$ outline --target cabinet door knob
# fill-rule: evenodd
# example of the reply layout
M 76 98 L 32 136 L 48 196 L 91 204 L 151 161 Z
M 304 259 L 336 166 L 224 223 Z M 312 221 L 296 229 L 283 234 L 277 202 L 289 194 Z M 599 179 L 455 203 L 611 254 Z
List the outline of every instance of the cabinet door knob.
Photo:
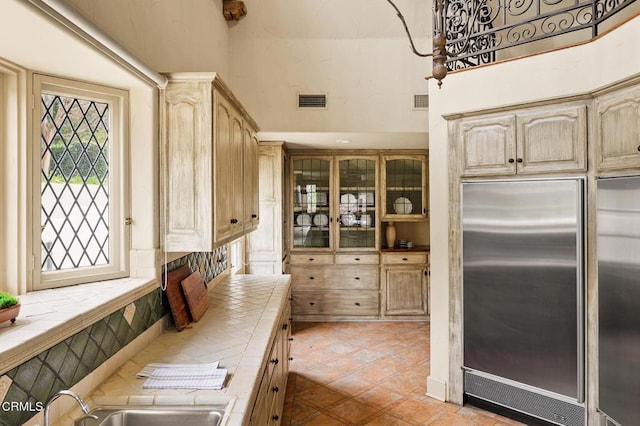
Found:
M 637 148 L 638 151 L 640 151 L 640 144 Z
M 282 325 L 282 329 L 285 330 L 289 329 L 288 328 L 288 323 L 287 325 L 286 323 Z
M 250 216 L 254 219 L 257 218 L 257 214 L 253 214 Z
M 275 366 L 276 365 L 279 363 L 279 360 L 276 358 L 275 358 L 271 360 L 271 364 L 272 362 Z
M 291 341 L 295 340 L 292 338 L 287 339 L 290 341 Z
M 510 163 L 514 163 L 515 161 L 515 159 L 511 158 L 509 158 L 508 161 Z
M 277 415 L 273 415 L 272 418 L 272 420 L 276 421 L 279 420 L 279 416 Z
M 360 306 L 361 305 L 360 302 L 355 302 L 356 307 L 357 306 Z
M 275 385 L 272 389 L 272 391 L 276 393 L 279 392 L 279 388 L 276 386 Z
M 516 161 L 519 163 L 522 163 L 523 161 L 523 159 L 522 158 L 518 158 Z

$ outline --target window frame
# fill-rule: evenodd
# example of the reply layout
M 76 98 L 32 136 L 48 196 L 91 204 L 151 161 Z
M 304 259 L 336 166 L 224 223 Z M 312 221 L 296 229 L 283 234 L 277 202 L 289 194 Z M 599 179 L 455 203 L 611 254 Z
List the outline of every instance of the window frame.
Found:
M 32 127 L 29 157 L 31 166 L 29 187 L 31 194 L 30 200 L 31 264 L 32 290 L 38 290 L 125 277 L 129 276 L 130 227 L 127 219 L 130 217 L 130 178 L 128 121 L 128 92 L 124 90 L 41 74 L 33 74 L 32 117 Z M 98 101 L 109 104 L 109 169 L 108 173 L 109 191 L 109 262 L 103 265 L 43 272 L 42 267 L 41 230 L 41 123 L 42 107 L 41 96 L 43 92 L 58 95 Z

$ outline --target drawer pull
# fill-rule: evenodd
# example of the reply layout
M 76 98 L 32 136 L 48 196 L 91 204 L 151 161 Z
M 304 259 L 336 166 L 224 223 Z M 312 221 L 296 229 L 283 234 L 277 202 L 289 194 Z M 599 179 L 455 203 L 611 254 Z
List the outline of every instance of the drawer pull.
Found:
M 275 385 L 272 389 L 272 391 L 276 393 L 279 392 L 279 388 L 276 386 Z
M 286 323 L 282 325 L 282 329 L 285 330 L 289 329 L 288 328 L 288 323 L 287 325 Z
M 356 307 L 357 306 L 360 306 L 360 302 L 355 302 Z
M 402 261 L 408 261 L 408 258 L 404 257 L 406 258 L 402 258 Z
M 356 261 L 360 261 L 362 259 L 358 258 L 353 259 Z
M 309 305 L 312 306 L 316 303 L 314 302 L 309 302 Z
M 271 363 L 275 365 L 277 365 L 279 362 L 280 361 L 276 358 L 275 358 L 271 360 Z
M 355 280 L 360 280 L 360 277 L 354 277 Z
M 252 214 L 251 217 L 252 218 L 254 219 L 257 218 L 257 214 Z
M 291 341 L 295 340 L 292 338 L 287 339 L 290 341 Z
M 310 280 L 314 280 L 316 278 L 314 276 L 310 276 L 309 278 Z
M 308 260 L 311 262 L 315 260 L 314 258 L 309 258 Z
M 273 415 L 272 418 L 272 420 L 277 421 L 279 420 L 279 416 L 277 415 Z
M 293 357 L 289 357 L 289 360 L 292 361 L 295 359 Z

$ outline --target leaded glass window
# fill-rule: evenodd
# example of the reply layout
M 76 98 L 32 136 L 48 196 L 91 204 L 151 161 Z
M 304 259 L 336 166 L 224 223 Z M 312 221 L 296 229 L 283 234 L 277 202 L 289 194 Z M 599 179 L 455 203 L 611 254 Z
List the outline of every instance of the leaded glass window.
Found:
M 34 85 L 33 168 L 33 254 L 34 260 L 33 289 L 42 289 L 128 276 L 129 258 L 128 167 L 128 146 L 126 138 L 127 98 L 126 91 L 35 74 Z
M 108 264 L 109 258 L 109 158 L 109 107 L 107 103 L 45 93 L 42 93 L 41 142 L 41 266 L 43 271 L 59 270 Z

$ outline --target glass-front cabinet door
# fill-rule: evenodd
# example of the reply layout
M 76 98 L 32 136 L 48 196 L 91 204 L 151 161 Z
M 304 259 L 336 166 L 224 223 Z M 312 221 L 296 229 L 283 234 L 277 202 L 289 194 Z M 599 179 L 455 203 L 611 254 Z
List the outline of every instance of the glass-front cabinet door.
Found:
M 382 220 L 415 220 L 427 217 L 427 155 L 411 155 L 391 156 L 383 156 L 382 175 L 383 186 L 382 191 Z
M 293 249 L 332 249 L 332 226 L 333 220 L 330 209 L 332 177 L 332 157 L 292 157 L 291 177 L 292 189 L 292 226 L 291 245 Z
M 336 214 L 339 218 L 337 222 L 337 249 L 376 249 L 377 234 L 376 199 L 376 190 L 378 162 L 376 157 L 343 158 L 337 156 L 337 210 Z

